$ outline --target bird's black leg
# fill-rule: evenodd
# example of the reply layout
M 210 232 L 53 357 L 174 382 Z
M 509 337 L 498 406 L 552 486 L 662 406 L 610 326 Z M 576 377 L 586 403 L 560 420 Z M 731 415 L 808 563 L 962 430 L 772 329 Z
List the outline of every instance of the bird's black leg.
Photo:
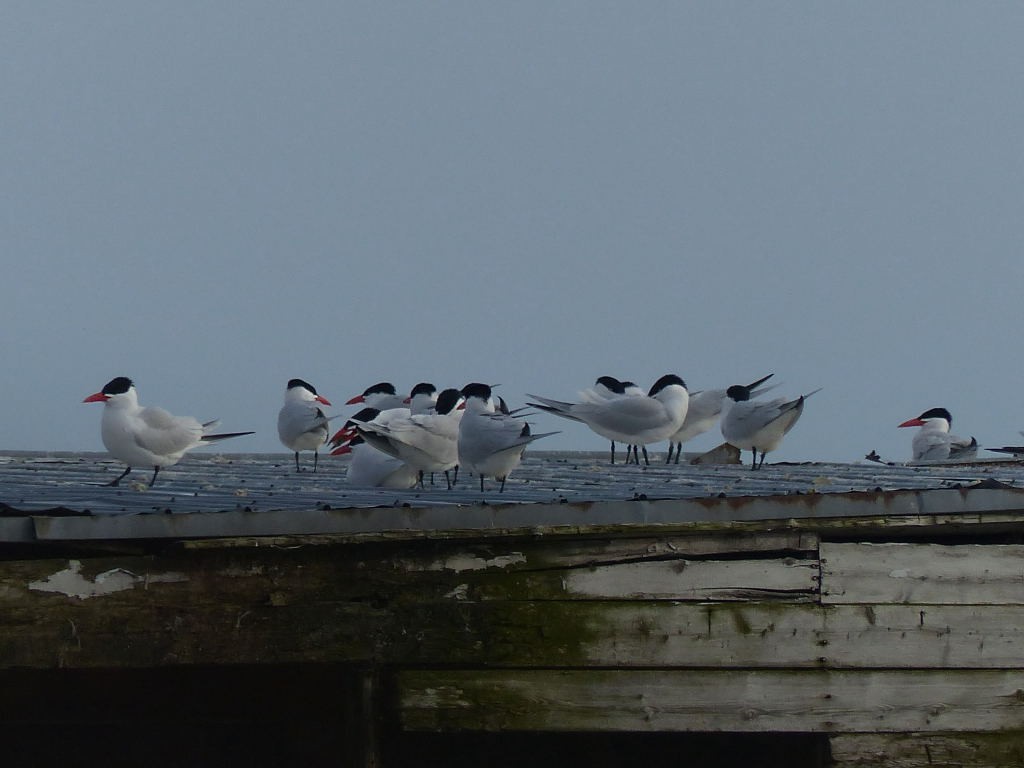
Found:
M 611 440 L 610 454 L 611 452 L 611 462 L 610 462 L 613 466 L 615 463 L 615 442 Z
M 316 473 L 318 465 L 318 451 L 314 449 L 314 465 L 313 472 Z
M 647 450 L 646 449 L 646 445 L 642 445 L 642 451 L 644 456 L 645 462 L 645 466 L 649 466 L 650 464 Z M 637 459 L 637 464 L 639 464 L 639 462 Z
M 132 468 L 131 466 L 128 466 L 123 473 L 113 480 L 104 485 L 110 487 L 115 487 L 119 486 L 120 481 L 129 474 Z
M 674 444 L 671 440 L 669 443 L 669 447 L 666 461 L 665 464 L 670 464 L 672 461 L 673 452 L 674 448 Z
M 499 492 L 503 493 L 507 476 L 501 478 L 501 485 L 499 491 Z
M 456 465 L 454 469 L 454 475 L 451 482 L 452 487 L 457 484 L 457 482 L 459 471 L 459 465 Z
M 424 486 L 424 474 L 423 470 L 419 470 L 417 474 L 417 481 L 416 486 L 422 489 Z
M 482 474 L 480 474 L 480 489 L 481 493 L 484 492 L 484 478 Z
M 444 474 L 446 478 L 447 486 L 448 491 L 449 489 L 450 491 L 452 487 L 452 483 L 449 475 L 449 471 L 445 469 Z
M 681 454 L 681 450 L 682 442 L 679 442 L 676 447 L 675 464 L 679 465 L 679 461 Z
M 434 472 L 431 472 L 430 478 L 431 480 L 431 485 L 433 486 L 435 485 Z M 421 487 L 422 485 L 422 480 L 421 482 Z
M 766 456 L 766 451 L 762 450 L 761 455 L 761 457 L 758 466 L 759 470 L 763 466 Z
M 150 482 L 149 487 L 153 486 L 157 477 L 160 467 L 158 465 L 154 467 L 154 472 Z
M 297 450 L 294 455 L 295 460 L 296 472 L 300 472 L 299 459 L 299 453 Z

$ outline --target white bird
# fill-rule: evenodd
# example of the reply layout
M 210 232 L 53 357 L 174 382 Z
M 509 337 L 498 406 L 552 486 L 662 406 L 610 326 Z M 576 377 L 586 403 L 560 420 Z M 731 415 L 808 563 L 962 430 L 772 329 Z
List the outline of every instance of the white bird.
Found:
M 405 399 L 397 394 L 395 386 L 389 382 L 380 382 L 365 389 L 363 393 L 348 400 L 345 405 L 352 405 L 359 404 L 382 411 L 394 408 L 400 408 L 405 406 Z
M 792 400 L 779 398 L 769 401 L 751 401 L 751 388 L 743 385 L 733 385 L 728 388 L 720 428 L 726 441 L 740 450 L 749 449 L 753 451 L 752 469 L 756 469 L 763 465 L 766 453 L 777 448 L 783 438 L 793 427 L 802 413 L 806 399 L 818 392 L 820 388 Z M 760 464 L 757 459 L 759 449 L 761 453 Z
M 413 413 L 403 418 L 392 419 L 382 424 L 378 420 L 355 424 L 359 434 L 367 443 L 381 451 L 401 460 L 418 470 L 418 483 L 422 488 L 424 472 L 444 472 L 449 490 L 452 486 L 450 471 L 458 465 L 458 433 L 463 411 L 458 408 L 463 398 L 457 389 L 445 389 L 437 398 L 435 409 L 433 413 Z
M 410 396 L 402 403 L 408 407 L 411 414 L 423 414 L 431 412 L 434 408 L 439 396 L 436 388 L 433 384 L 426 382 L 420 382 L 411 391 Z
M 534 441 L 557 432 L 532 434 L 528 423 L 513 415 L 496 412 L 489 385 L 478 383 L 466 384 L 460 392 L 466 401 L 458 432 L 458 456 L 460 466 L 478 474 L 480 478 L 480 491 L 484 491 L 484 477 L 488 475 L 500 481 L 502 492 L 510 472 L 518 465 L 527 446 Z
M 669 440 L 669 448 L 666 463 L 671 463 L 673 456 L 673 450 L 675 446 L 675 463 L 679 463 L 682 444 L 706 432 L 712 428 L 722 412 L 727 394 L 726 388 L 691 392 L 686 417 L 681 428 Z M 747 386 L 752 398 L 772 388 L 771 387 L 758 391 L 759 387 L 775 374 L 770 374 Z
M 594 387 L 579 392 L 580 401 L 590 403 L 600 403 L 616 397 L 625 396 L 645 396 L 644 391 L 632 381 L 622 381 L 610 376 L 600 376 L 595 382 Z M 610 439 L 610 463 L 615 465 L 615 439 Z M 631 450 L 636 447 L 627 445 L 627 452 L 626 463 L 629 463 Z
M 357 432 L 358 425 L 364 422 L 372 422 L 380 413 L 374 408 L 364 408 L 350 418 L 344 425 L 349 434 L 344 444 L 332 450 L 330 454 L 338 456 L 347 454 L 351 456 L 346 477 L 347 484 L 359 487 L 380 487 L 394 489 L 411 489 L 417 482 L 417 471 L 401 460 L 382 452 L 367 443 Z
M 397 395 L 394 386 L 386 381 L 367 388 L 362 395 L 351 398 L 346 404 L 366 403 L 366 407 L 358 413 L 363 413 L 370 408 L 377 413 L 373 420 L 383 422 L 398 418 L 405 418 L 414 413 L 425 413 L 430 411 L 436 401 L 436 386 L 425 382 L 417 384 L 406 399 Z M 355 426 L 349 428 L 347 424 L 332 436 L 329 441 L 332 447 L 338 447 L 355 435 Z
M 640 396 L 627 395 L 609 398 L 603 401 L 571 403 L 528 394 L 538 402 L 528 402 L 529 405 L 561 417 L 584 423 L 596 433 L 611 440 L 642 447 L 646 462 L 650 464 L 645 445 L 667 439 L 677 432 L 684 422 L 688 408 L 689 396 L 683 380 L 675 374 L 666 374 L 655 383 L 646 395 Z
M 250 431 L 208 435 L 207 430 L 216 426 L 216 421 L 202 423 L 191 417 L 175 416 L 158 407 L 143 407 L 139 405 L 137 392 L 130 378 L 121 376 L 113 379 L 104 386 L 102 390 L 87 397 L 83 402 L 103 402 L 104 407 L 101 423 L 101 436 L 106 449 L 115 458 L 128 464 L 125 471 L 107 485 L 118 486 L 121 480 L 128 475 L 134 465 L 152 466 L 154 470 L 149 487 L 154 484 L 160 469 L 177 463 L 187 451 L 202 444 L 254 433 Z
M 976 456 L 978 445 L 975 438 L 964 438 L 949 434 L 952 418 L 948 410 L 940 407 L 927 410 L 917 417 L 903 422 L 898 427 L 918 427 L 922 428 L 914 435 L 912 442 L 913 461 L 922 461 L 954 459 L 970 459 Z
M 329 419 L 317 404 L 331 406 L 330 402 L 318 393 L 312 385 L 301 379 L 295 378 L 288 381 L 283 406 L 278 413 L 278 432 L 281 442 L 290 450 L 294 452 L 296 471 L 300 471 L 299 460 L 299 451 L 310 450 L 314 451 L 314 463 L 313 472 L 317 472 L 318 458 L 318 450 L 327 440 Z

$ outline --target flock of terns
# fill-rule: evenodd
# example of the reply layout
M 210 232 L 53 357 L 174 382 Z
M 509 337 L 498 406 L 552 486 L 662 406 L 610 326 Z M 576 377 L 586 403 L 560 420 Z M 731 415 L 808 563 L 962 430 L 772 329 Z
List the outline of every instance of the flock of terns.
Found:
M 626 462 L 648 461 L 647 444 L 669 441 L 668 462 L 679 462 L 683 444 L 719 424 L 725 441 L 738 449 L 752 451 L 752 469 L 758 469 L 798 421 L 808 400 L 818 389 L 794 398 L 758 399 L 774 387 L 765 385 L 773 373 L 746 385 L 690 393 L 681 377 L 666 373 L 646 392 L 633 383 L 602 375 L 573 402 L 529 394 L 525 407 L 513 410 L 485 384 L 476 382 L 438 392 L 432 384 L 420 383 L 405 397 L 386 381 L 372 386 L 345 404 L 363 406 L 332 435 L 325 407 L 332 405 L 311 384 L 297 377 L 288 381 L 278 419 L 278 438 L 295 456 L 296 471 L 301 471 L 300 452 L 313 451 L 313 472 L 318 466 L 319 450 L 328 444 L 333 455 L 351 454 L 347 482 L 357 486 L 400 488 L 422 487 L 427 474 L 443 473 L 449 489 L 456 483 L 460 467 L 477 475 L 483 492 L 485 476 L 500 482 L 500 491 L 529 444 L 557 432 L 534 433 L 526 419 L 530 408 L 584 425 L 611 442 L 611 463 L 615 463 L 615 442 L 626 445 Z M 163 467 L 175 465 L 187 451 L 202 444 L 247 435 L 253 432 L 212 433 L 216 423 L 173 415 L 160 408 L 141 406 L 133 381 L 120 375 L 83 401 L 104 403 L 100 434 L 108 453 L 128 466 L 110 485 L 117 486 L 135 466 L 153 469 L 150 487 Z M 947 410 L 937 407 L 899 425 L 921 427 L 913 440 L 914 460 L 967 458 L 977 451 L 977 441 L 950 435 L 951 416 Z M 1024 450 L 1009 447 L 991 450 L 1016 453 Z

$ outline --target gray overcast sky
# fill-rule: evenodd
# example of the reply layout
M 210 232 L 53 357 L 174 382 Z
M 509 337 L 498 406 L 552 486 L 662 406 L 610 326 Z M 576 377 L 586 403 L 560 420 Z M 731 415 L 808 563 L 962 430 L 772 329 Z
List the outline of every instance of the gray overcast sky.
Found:
M 344 401 L 383 378 L 406 390 L 422 379 L 444 386 L 495 381 L 513 406 L 529 392 L 569 399 L 603 373 L 648 385 L 663 372 L 678 372 L 693 389 L 725 386 L 774 372 L 787 396 L 823 387 L 772 460 L 857 460 L 873 448 L 888 458 L 909 459 L 911 434 L 895 424 L 939 404 L 954 412 L 954 431 L 991 446 L 1020 441 L 1022 366 L 1019 344 L 1024 231 L 1024 5 L 1018 3 L 900 2 L 444 2 L 6 2 L 0 67 L 2 415 L 1 449 L 100 450 L 100 407 L 80 402 L 117 374 L 134 378 L 144 403 L 259 433 L 223 449 L 280 451 L 275 420 L 288 377 L 305 377 L 345 415 Z M 563 430 L 536 448 L 602 449 L 606 442 L 579 426 L 539 414 L 538 428 Z M 708 449 L 722 440 L 716 429 L 688 446 Z

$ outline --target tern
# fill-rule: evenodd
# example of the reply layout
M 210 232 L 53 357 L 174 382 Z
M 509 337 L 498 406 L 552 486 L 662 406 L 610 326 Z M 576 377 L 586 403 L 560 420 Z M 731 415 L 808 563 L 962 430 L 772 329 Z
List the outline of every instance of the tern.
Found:
M 512 470 L 519 465 L 526 447 L 534 441 L 557 433 L 532 434 L 528 423 L 514 415 L 496 412 L 489 385 L 474 382 L 466 385 L 460 392 L 465 399 L 465 412 L 459 425 L 458 438 L 458 457 L 460 466 L 477 473 L 480 478 L 480 490 L 484 491 L 484 477 L 490 475 L 501 483 L 500 492 L 504 490 L 506 481 Z
M 288 381 L 283 406 L 278 413 L 278 432 L 281 442 L 290 450 L 294 452 L 296 471 L 300 471 L 299 460 L 299 452 L 311 449 L 314 453 L 314 463 L 313 472 L 317 471 L 319 447 L 326 443 L 329 419 L 318 405 L 331 406 L 330 402 L 318 393 L 312 385 L 301 379 L 295 378 Z
M 425 382 L 417 384 L 406 399 L 397 395 L 394 386 L 386 381 L 367 388 L 364 393 L 347 401 L 346 405 L 364 403 L 365 407 L 361 413 L 368 408 L 377 411 L 376 420 L 388 420 L 394 418 L 403 418 L 415 413 L 426 413 L 432 409 L 437 398 L 435 385 Z M 329 441 L 332 447 L 338 447 L 355 434 L 355 430 L 346 426 L 331 436 Z
M 126 463 L 126 470 L 107 485 L 116 487 L 132 470 L 133 465 L 153 466 L 154 470 L 149 485 L 152 487 L 161 468 L 176 464 L 188 450 L 206 443 L 252 434 L 252 431 L 208 435 L 207 430 L 216 426 L 216 421 L 202 423 L 191 417 L 175 416 L 158 407 L 143 407 L 139 405 L 137 391 L 132 381 L 127 377 L 119 376 L 107 383 L 102 390 L 85 398 L 83 402 L 103 402 L 104 407 L 101 423 L 101 436 L 106 449 L 115 458 Z
M 803 411 L 805 400 L 820 390 L 820 388 L 792 400 L 780 398 L 769 401 L 750 401 L 752 391 L 749 386 L 735 385 L 728 387 L 720 428 L 726 441 L 740 450 L 749 449 L 753 451 L 753 470 L 763 466 L 766 453 L 775 449 L 796 423 Z M 757 451 L 761 451 L 760 463 L 757 458 Z
M 681 453 L 682 444 L 706 432 L 712 428 L 722 412 L 727 394 L 727 389 L 715 389 L 711 390 L 700 390 L 690 394 L 689 404 L 683 426 L 669 440 L 669 449 L 666 462 L 671 464 L 675 447 L 675 463 L 678 464 Z M 753 398 L 771 388 L 759 390 L 760 386 L 775 374 L 770 374 L 746 386 Z
M 918 427 L 922 428 L 914 435 L 912 442 L 913 460 L 918 461 L 957 459 L 961 460 L 974 458 L 977 452 L 978 444 L 975 438 L 963 438 L 948 433 L 951 427 L 952 417 L 947 409 L 939 407 L 927 410 L 917 417 L 903 422 L 898 427 Z
M 417 474 L 415 470 L 400 460 L 384 453 L 370 445 L 356 432 L 359 424 L 372 422 L 381 414 L 376 408 L 363 408 L 347 421 L 343 430 L 349 432 L 343 444 L 331 451 L 332 455 L 350 455 L 351 459 L 345 480 L 351 485 L 361 487 L 379 487 L 395 489 L 405 489 L 413 487 L 417 480 Z
M 363 393 L 348 400 L 345 405 L 361 404 L 367 407 L 374 408 L 381 411 L 393 408 L 399 408 L 405 406 L 405 400 L 397 394 L 395 386 L 389 382 L 380 382 L 365 389 Z
M 674 374 L 665 374 L 654 384 L 646 395 L 638 396 L 628 395 L 613 397 L 597 402 L 564 402 L 531 394 L 527 395 L 538 402 L 527 402 L 532 406 L 561 417 L 584 423 L 596 433 L 611 440 L 642 447 L 646 462 L 649 462 L 645 445 L 667 439 L 678 431 L 684 422 L 688 408 L 689 396 L 683 379 Z
M 631 381 L 622 381 L 610 376 L 600 376 L 595 382 L 595 387 L 579 392 L 581 402 L 600 403 L 613 398 L 623 396 L 644 396 L 645 394 L 641 388 Z M 610 439 L 610 463 L 615 465 L 615 439 Z M 628 463 L 632 446 L 627 445 L 627 452 L 626 463 Z
M 418 473 L 418 486 L 423 487 L 424 472 L 444 472 L 449 490 L 452 486 L 450 471 L 458 465 L 458 440 L 459 426 L 463 413 L 459 408 L 463 398 L 458 389 L 446 389 L 438 395 L 433 413 L 413 413 L 405 417 L 392 419 L 380 424 L 377 420 L 356 424 L 359 435 L 371 446 L 412 466 Z

